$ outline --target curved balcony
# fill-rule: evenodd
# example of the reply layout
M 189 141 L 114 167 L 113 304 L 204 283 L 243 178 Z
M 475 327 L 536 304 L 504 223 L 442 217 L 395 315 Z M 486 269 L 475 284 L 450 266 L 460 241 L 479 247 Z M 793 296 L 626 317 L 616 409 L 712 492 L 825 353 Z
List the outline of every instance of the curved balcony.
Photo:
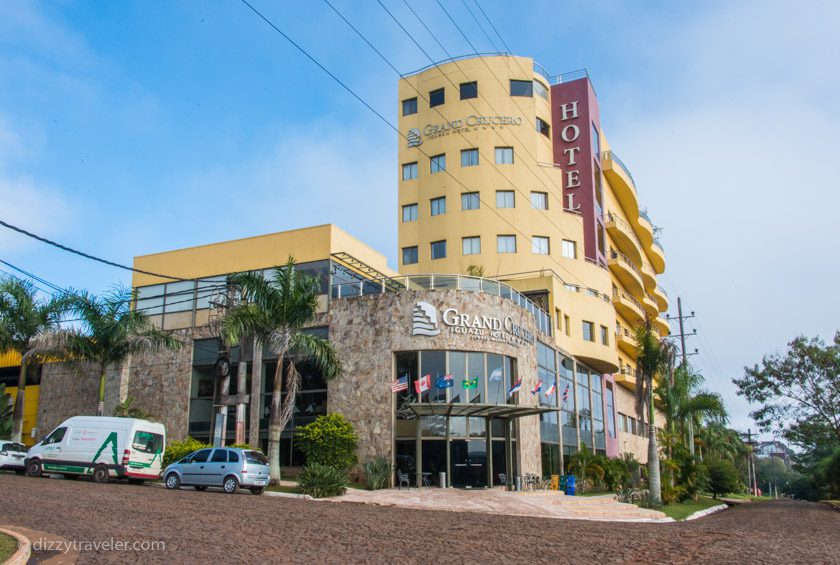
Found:
M 608 256 L 608 265 L 610 270 L 627 290 L 633 295 L 639 297 L 644 297 L 644 287 L 641 270 L 631 259 L 622 253 L 611 250 Z
M 653 290 L 653 293 L 656 298 L 657 303 L 659 307 L 660 312 L 664 312 L 668 310 L 669 302 L 667 292 L 661 287 L 657 285 Z
M 616 343 L 618 347 L 628 355 L 635 358 L 637 344 L 633 332 L 617 323 L 616 332 Z
M 377 294 L 415 290 L 455 290 L 485 293 L 511 300 L 535 316 L 538 331 L 549 336 L 552 332 L 551 317 L 531 300 L 508 285 L 497 280 L 461 275 L 429 274 L 365 279 L 352 282 L 332 285 L 331 299 L 338 299 Z
M 616 290 L 613 294 L 613 305 L 618 313 L 633 326 L 643 322 L 645 318 L 644 315 L 645 309 L 639 301 L 625 292 Z
M 665 337 L 671 334 L 669 323 L 665 319 L 660 316 L 656 316 L 658 317 L 652 318 L 652 324 L 655 331 L 662 337 Z
M 653 267 L 657 274 L 663 273 L 665 269 L 665 254 L 661 244 L 658 238 L 654 238 L 650 250 L 650 257 Z
M 639 209 L 637 192 L 634 180 L 629 170 L 613 151 L 605 151 L 601 153 L 601 163 L 603 172 L 607 178 L 623 210 L 631 216 Z M 631 217 L 631 221 L 636 219 Z
M 650 293 L 646 293 L 642 301 L 647 316 L 652 319 L 656 318 L 659 314 L 659 308 L 658 303 L 654 295 Z
M 644 249 L 650 248 L 654 237 L 654 228 L 653 223 L 645 209 L 640 209 L 638 217 L 635 223 L 640 229 L 638 233 Z
M 642 245 L 629 223 L 622 219 L 612 212 L 608 212 L 605 218 L 605 226 L 609 234 L 619 249 L 628 256 L 638 265 L 642 265 Z
M 645 290 L 649 292 L 654 290 L 656 288 L 657 284 L 656 276 L 652 269 L 647 265 L 643 263 L 641 270 L 642 278 Z
M 634 389 L 636 385 L 636 378 L 633 370 L 629 367 L 625 365 L 620 368 L 619 372 L 615 373 L 614 378 L 616 383 L 624 385 L 627 388 Z

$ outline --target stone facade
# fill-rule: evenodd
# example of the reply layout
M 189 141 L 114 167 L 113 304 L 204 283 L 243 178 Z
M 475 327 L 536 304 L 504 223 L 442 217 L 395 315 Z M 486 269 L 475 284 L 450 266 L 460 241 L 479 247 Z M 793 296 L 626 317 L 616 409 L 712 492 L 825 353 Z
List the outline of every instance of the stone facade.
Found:
M 359 459 L 362 463 L 378 455 L 393 459 L 395 425 L 394 418 L 394 396 L 389 387 L 394 377 L 394 352 L 430 350 L 473 351 L 503 354 L 517 359 L 518 374 L 522 379 L 520 404 L 536 405 L 538 399 L 526 392 L 535 386 L 537 379 L 536 345 L 529 343 L 515 344 L 476 339 L 471 336 L 451 332 L 441 322 L 439 335 L 412 335 L 412 323 L 415 307 L 420 300 L 431 305 L 440 313 L 451 307 L 465 314 L 503 319 L 508 318 L 538 338 L 534 317 L 511 300 L 483 293 L 448 290 L 429 291 L 408 291 L 334 300 L 330 306 L 330 337 L 343 364 L 344 371 L 341 377 L 329 385 L 328 411 L 341 413 L 352 422 L 359 435 Z M 520 473 L 541 473 L 540 435 L 538 415 L 518 418 L 517 458 Z

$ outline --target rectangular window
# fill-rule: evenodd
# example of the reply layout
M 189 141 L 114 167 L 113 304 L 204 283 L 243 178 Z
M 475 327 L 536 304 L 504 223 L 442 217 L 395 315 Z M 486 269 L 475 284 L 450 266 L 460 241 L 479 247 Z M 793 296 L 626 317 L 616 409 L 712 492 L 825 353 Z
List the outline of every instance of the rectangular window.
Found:
M 536 117 L 536 130 L 543 135 L 550 138 L 550 125 L 539 117 Z
M 430 210 L 431 216 L 434 216 L 444 214 L 446 211 L 446 201 L 445 197 L 438 197 L 430 200 Z
M 582 321 L 582 336 L 585 341 L 595 342 L 594 330 L 594 326 L 593 322 Z
M 496 191 L 496 204 L 497 208 L 515 208 L 515 195 L 514 191 L 502 190 L 504 191 Z
M 402 165 L 402 180 L 405 181 L 412 180 L 417 178 L 418 170 L 418 162 L 413 162 L 411 163 L 407 163 Z
M 564 315 L 565 329 L 565 334 L 570 337 L 571 328 L 570 330 L 571 325 L 570 316 L 566 315 Z
M 540 82 L 534 79 L 533 84 L 533 89 L 536 94 L 542 97 L 548 102 L 549 96 L 548 89 Z
M 478 149 L 466 149 L 461 151 L 461 166 L 466 167 L 477 166 L 479 163 L 479 153 Z
M 430 107 L 434 107 L 445 103 L 445 92 L 444 88 L 440 88 L 429 92 L 429 101 Z
M 462 193 L 462 210 L 476 210 L 480 208 L 480 198 L 478 192 L 471 192 L 469 193 Z
M 531 204 L 532 208 L 544 210 L 548 209 L 548 197 L 547 193 L 543 192 L 531 192 L 530 194 Z
M 417 221 L 418 217 L 418 206 L 415 202 L 415 204 L 404 205 L 402 208 L 402 223 Z
M 464 237 L 462 240 L 462 255 L 475 255 L 481 253 L 480 237 L 476 236 L 472 237 Z
M 431 242 L 431 260 L 441 259 L 446 257 L 446 240 Z
M 601 337 L 601 343 L 604 345 L 609 345 L 609 336 L 608 338 L 609 331 L 607 327 L 602 325 L 601 327 L 600 325 Z
M 564 239 L 562 242 L 562 256 L 567 258 L 576 259 L 577 256 L 576 251 L 576 242 L 574 241 Z
M 510 95 L 512 96 L 533 97 L 533 81 L 519 80 L 510 80 Z
M 437 173 L 446 169 L 445 154 L 439 154 L 441 155 L 432 156 L 430 159 L 430 173 Z
M 402 101 L 402 115 L 405 116 L 416 114 L 418 110 L 417 99 L 416 97 L 408 99 Z
M 477 98 L 478 96 L 478 91 L 477 82 L 473 80 L 473 82 L 460 83 L 460 98 L 461 100 Z
M 549 255 L 549 238 L 541 236 L 532 236 L 532 253 L 536 254 L 545 255 Z
M 592 125 L 592 145 L 593 155 L 600 156 L 600 143 L 598 130 L 593 122 Z
M 498 235 L 497 238 L 497 253 L 516 253 L 516 235 Z
M 498 164 L 513 164 L 513 147 L 495 147 L 495 162 Z
M 412 246 L 410 247 L 406 247 L 402 249 L 402 261 L 404 265 L 414 264 L 418 263 L 418 246 Z

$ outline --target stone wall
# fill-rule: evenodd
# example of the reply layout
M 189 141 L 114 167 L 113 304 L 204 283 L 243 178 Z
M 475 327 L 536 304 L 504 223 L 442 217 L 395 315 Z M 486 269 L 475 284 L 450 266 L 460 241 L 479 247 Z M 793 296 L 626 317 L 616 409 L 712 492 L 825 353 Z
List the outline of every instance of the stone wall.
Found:
M 535 386 L 537 378 L 536 346 L 531 344 L 515 345 L 508 343 L 474 339 L 470 336 L 452 333 L 441 323 L 440 314 L 447 308 L 455 308 L 466 314 L 504 318 L 508 316 L 536 336 L 536 330 L 533 316 L 510 300 L 482 293 L 447 290 L 409 291 L 333 300 L 330 307 L 330 337 L 343 364 L 344 371 L 341 377 L 329 385 L 328 411 L 341 413 L 353 423 L 359 436 L 358 456 L 361 463 L 377 456 L 393 459 L 394 433 L 394 395 L 390 390 L 390 383 L 394 378 L 393 351 L 441 350 L 479 351 L 507 355 L 517 359 L 518 372 L 523 382 L 519 399 L 522 404 L 536 405 L 538 399 L 527 392 Z M 520 473 L 541 473 L 539 421 L 537 416 L 528 416 L 518 420 L 519 436 L 517 445 Z M 434 336 L 412 335 L 413 312 L 418 301 L 427 302 L 437 309 L 440 334 Z
M 96 415 L 99 386 L 99 368 L 91 363 L 48 363 L 43 366 L 41 380 L 36 439 L 39 440 L 68 418 L 80 415 Z M 117 371 L 109 370 L 106 374 L 106 400 L 108 388 L 118 381 Z

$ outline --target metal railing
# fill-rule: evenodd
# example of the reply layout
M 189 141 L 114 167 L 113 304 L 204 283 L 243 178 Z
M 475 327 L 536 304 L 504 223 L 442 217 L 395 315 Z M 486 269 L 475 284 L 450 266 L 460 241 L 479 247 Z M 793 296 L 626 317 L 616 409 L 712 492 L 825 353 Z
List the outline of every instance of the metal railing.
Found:
M 331 294 L 332 299 L 340 299 L 394 292 L 428 290 L 453 290 L 477 292 L 498 296 L 511 300 L 534 315 L 539 331 L 547 335 L 552 335 L 552 317 L 524 295 L 506 284 L 496 280 L 464 275 L 430 274 L 426 275 L 409 275 L 357 281 L 332 285 Z
M 610 250 L 610 258 L 621 262 L 629 266 L 641 279 L 641 269 L 628 257 L 624 254 L 614 250 Z
M 638 194 L 638 192 L 635 181 L 629 169 L 617 155 L 611 150 L 601 152 L 601 160 L 603 161 L 608 159 L 617 164 L 625 173 L 631 181 L 632 187 L 635 193 Z
M 485 52 L 483 53 L 475 53 L 447 58 L 430 64 L 425 66 L 420 69 L 402 74 L 400 78 L 405 78 L 448 63 L 453 62 L 476 58 L 502 56 L 508 57 L 513 56 L 507 52 Z
M 645 311 L 643 305 L 637 299 L 622 291 L 614 290 L 613 297 L 620 300 L 625 300 L 636 306 L 642 314 Z
M 616 215 L 612 212 L 607 212 L 607 222 L 613 222 L 627 233 L 632 240 L 638 247 L 640 250 L 645 248 L 644 247 L 633 229 L 628 222 Z
M 550 86 L 552 83 L 552 77 L 548 71 L 534 60 L 533 65 L 533 71 L 540 75 L 548 81 Z

